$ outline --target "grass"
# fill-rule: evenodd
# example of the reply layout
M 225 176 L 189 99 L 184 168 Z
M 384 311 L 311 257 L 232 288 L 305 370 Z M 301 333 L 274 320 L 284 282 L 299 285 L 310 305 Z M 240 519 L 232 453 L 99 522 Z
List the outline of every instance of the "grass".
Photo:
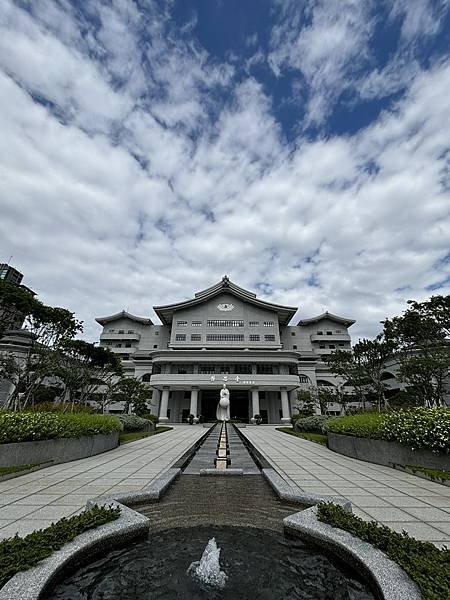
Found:
M 404 532 L 398 533 L 383 525 L 379 525 L 373 521 L 367 522 L 356 516 L 345 511 L 339 506 L 329 503 L 319 503 L 318 508 L 318 516 L 319 520 L 346 531 L 355 536 L 371 544 L 383 552 L 392 560 L 398 563 L 418 586 L 423 600 L 443 600 L 450 597 L 450 550 L 446 548 L 440 549 L 430 542 L 425 542 L 414 539 Z
M 414 472 L 419 472 L 424 474 L 433 479 L 438 479 L 446 481 L 450 481 L 450 472 L 445 470 L 441 470 L 424 467 L 422 467 L 411 465 L 401 465 L 405 468 L 410 470 Z
M 28 470 L 41 465 L 45 464 L 49 464 L 54 461 L 46 461 L 44 462 L 31 464 L 19 465 L 5 466 L 7 467 L 0 467 L 0 478 L 5 475 L 7 475 L 19 472 Z
M 34 566 L 80 534 L 116 519 L 120 516 L 120 508 L 94 507 L 70 518 L 64 518 L 44 529 L 35 531 L 22 538 L 17 535 L 11 538 L 0 541 L 0 589 L 12 577 L 18 572 L 25 571 Z
M 157 427 L 154 431 L 150 432 L 143 431 L 139 432 L 134 432 L 122 433 L 119 437 L 119 442 L 121 445 L 151 436 L 168 431 L 173 429 L 172 427 L 160 426 L 162 427 Z
M 309 432 L 295 432 L 292 428 L 286 427 L 281 427 L 276 429 L 285 433 L 323 445 L 327 445 L 328 438 L 326 435 L 317 433 Z

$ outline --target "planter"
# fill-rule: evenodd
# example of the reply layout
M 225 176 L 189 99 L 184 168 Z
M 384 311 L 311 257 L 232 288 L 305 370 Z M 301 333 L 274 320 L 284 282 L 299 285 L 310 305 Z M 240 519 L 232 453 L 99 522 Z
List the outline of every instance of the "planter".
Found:
M 446 454 L 436 454 L 427 450 L 413 450 L 407 446 L 394 442 L 368 438 L 364 438 L 328 432 L 328 447 L 335 452 L 364 461 L 392 467 L 396 464 L 412 465 L 444 470 L 448 470 L 450 465 L 450 455 Z
M 115 432 L 107 435 L 102 434 L 90 436 L 83 436 L 79 438 L 60 438 L 48 440 L 24 442 L 7 444 L 0 444 L 0 466 L 5 466 L 31 464 L 39 463 L 50 461 L 54 464 L 62 463 L 87 457 L 102 453 L 112 449 L 118 446 L 119 433 Z

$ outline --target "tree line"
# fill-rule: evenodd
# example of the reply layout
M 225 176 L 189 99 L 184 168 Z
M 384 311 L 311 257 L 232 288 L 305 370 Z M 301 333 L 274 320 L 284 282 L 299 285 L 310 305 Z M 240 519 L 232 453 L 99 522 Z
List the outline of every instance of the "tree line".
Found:
M 125 401 L 125 412 L 131 406 L 136 414 L 148 412 L 147 404 L 152 394 L 148 386 L 134 378 L 125 377 L 119 357 L 108 349 L 77 338 L 83 331 L 82 322 L 76 319 L 75 314 L 64 308 L 47 306 L 27 290 L 0 279 L 0 340 L 17 319 L 24 320 L 24 328 L 27 332 L 27 343 L 19 351 L 7 350 L 0 352 L 0 381 L 5 380 L 12 384 L 12 389 L 3 408 L 7 410 L 23 410 L 42 400 L 53 400 L 58 395 L 67 410 L 73 410 L 79 405 L 87 406 L 94 402 L 102 411 L 109 402 Z

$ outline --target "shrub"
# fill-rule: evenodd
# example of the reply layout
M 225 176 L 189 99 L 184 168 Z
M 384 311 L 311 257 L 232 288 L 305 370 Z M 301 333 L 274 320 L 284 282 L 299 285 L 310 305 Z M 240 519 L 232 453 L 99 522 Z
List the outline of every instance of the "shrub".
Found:
M 123 428 L 123 432 L 131 432 L 147 430 L 151 427 L 151 423 L 147 419 L 134 415 L 121 414 L 116 416 L 121 423 Z
M 44 413 L 38 412 L 34 413 L 26 412 L 19 413 L 3 412 L 0 416 L 0 443 L 11 443 L 59 438 L 72 438 L 100 434 L 108 434 L 120 430 L 120 422 L 114 416 L 79 414 Z
M 117 519 L 120 514 L 120 508 L 94 506 L 90 509 L 69 518 L 64 518 L 44 529 L 35 531 L 23 538 L 17 536 L 0 541 L 0 588 L 16 573 L 27 570 L 49 556 L 54 552 L 83 532 Z
M 82 404 L 74 404 L 67 402 L 63 402 L 56 404 L 52 402 L 43 402 L 33 405 L 26 407 L 25 412 L 40 412 L 63 413 L 77 413 L 92 414 L 97 412 L 93 407 Z
M 430 450 L 434 452 L 446 453 L 450 452 L 450 408 L 416 408 L 407 410 L 400 410 L 383 413 L 362 413 L 350 416 L 336 418 L 328 422 L 325 427 L 326 431 L 347 435 L 394 441 L 408 446 L 414 450 L 421 449 Z
M 322 433 L 324 426 L 332 417 L 325 415 L 310 415 L 312 416 L 298 418 L 294 424 L 294 431 L 307 432 Z
M 406 532 L 398 533 L 383 525 L 379 525 L 373 521 L 367 522 L 345 511 L 342 507 L 329 503 L 319 503 L 318 508 L 318 516 L 319 520 L 344 530 L 357 537 L 371 544 L 385 553 L 389 558 L 398 563 L 417 584 L 424 600 L 441 600 L 448 597 L 450 588 L 450 550 L 446 548 L 440 549 L 430 542 L 419 541 L 409 536 Z
M 150 413 L 146 413 L 142 415 L 141 416 L 140 414 L 141 418 L 147 419 L 147 420 L 151 421 L 156 424 L 159 420 L 159 417 Z

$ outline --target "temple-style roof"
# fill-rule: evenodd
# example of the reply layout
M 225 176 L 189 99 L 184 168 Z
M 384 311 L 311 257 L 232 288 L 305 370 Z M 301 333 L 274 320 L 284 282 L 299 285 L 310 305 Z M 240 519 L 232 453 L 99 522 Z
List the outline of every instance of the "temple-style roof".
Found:
M 305 319 L 300 320 L 297 325 L 301 326 L 315 323 L 325 319 L 328 319 L 340 323 L 345 324 L 348 328 L 357 321 L 347 318 L 338 316 L 333 314 L 327 311 L 319 315 L 311 318 Z
M 136 322 L 143 323 L 149 325 L 153 325 L 152 321 L 148 318 L 140 317 L 133 315 L 124 310 L 122 311 L 110 316 L 96 318 L 95 321 L 101 325 L 105 325 L 106 323 L 115 321 L 122 318 L 126 318 Z
M 224 292 L 228 293 L 242 300 L 264 309 L 277 312 L 280 324 L 286 325 L 292 318 L 297 311 L 297 307 L 289 307 L 271 303 L 258 299 L 254 293 L 244 289 L 231 282 L 226 275 L 218 283 L 206 289 L 196 293 L 194 298 L 177 303 L 154 307 L 155 312 L 164 324 L 170 323 L 175 311 L 201 304 Z

